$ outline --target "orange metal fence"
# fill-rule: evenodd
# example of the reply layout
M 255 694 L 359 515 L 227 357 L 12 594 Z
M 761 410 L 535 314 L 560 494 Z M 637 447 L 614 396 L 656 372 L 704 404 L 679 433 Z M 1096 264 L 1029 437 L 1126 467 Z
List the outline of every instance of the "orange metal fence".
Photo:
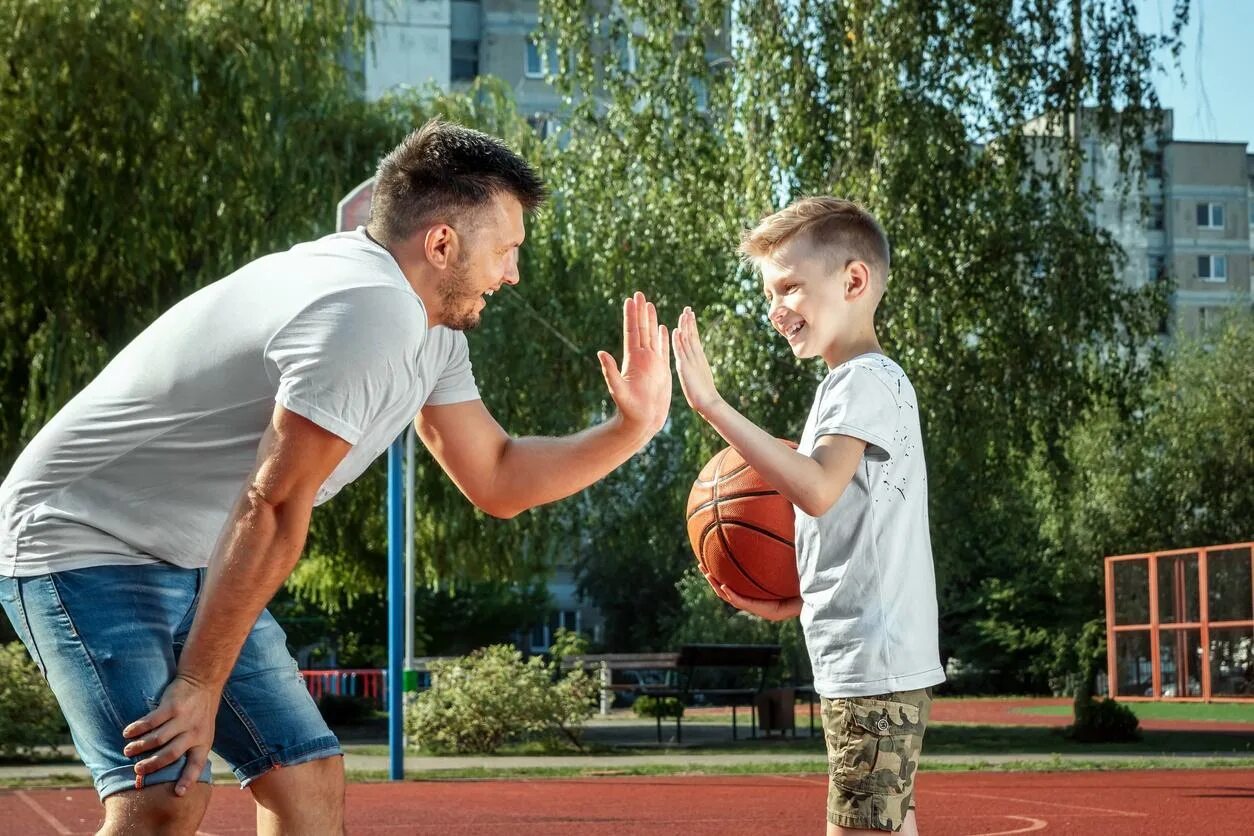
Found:
M 1177 700 L 1181 701 L 1254 700 L 1254 542 L 1105 557 L 1105 577 L 1108 671 L 1111 695 L 1123 700 Z

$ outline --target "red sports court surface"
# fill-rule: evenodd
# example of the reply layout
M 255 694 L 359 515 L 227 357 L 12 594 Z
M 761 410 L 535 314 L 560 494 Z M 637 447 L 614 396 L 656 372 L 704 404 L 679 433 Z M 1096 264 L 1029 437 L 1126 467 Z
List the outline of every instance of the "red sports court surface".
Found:
M 348 792 L 348 833 L 353 834 L 806 834 L 821 833 L 825 794 L 824 776 L 668 776 L 350 785 Z M 1005 836 L 1028 833 L 1155 836 L 1202 833 L 1225 834 L 1249 833 L 1254 809 L 1254 770 L 1164 771 L 1091 773 L 923 773 L 918 780 L 919 822 L 924 836 Z M 99 820 L 99 808 L 90 789 L 33 789 L 0 792 L 0 834 L 91 834 Z M 200 833 L 206 836 L 254 832 L 253 805 L 247 792 L 219 785 Z

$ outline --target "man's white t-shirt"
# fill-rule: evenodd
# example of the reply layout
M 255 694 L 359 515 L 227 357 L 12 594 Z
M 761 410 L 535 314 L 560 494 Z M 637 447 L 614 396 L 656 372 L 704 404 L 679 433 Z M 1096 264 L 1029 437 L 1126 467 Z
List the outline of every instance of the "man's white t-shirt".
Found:
M 820 385 L 799 444 L 799 451 L 810 456 L 818 439 L 827 435 L 848 435 L 867 442 L 865 453 L 849 487 L 826 513 L 816 518 L 795 509 L 795 538 L 803 604 L 801 618 L 818 694 L 830 698 L 868 696 L 925 688 L 945 681 L 938 650 L 938 623 L 934 573 L 928 521 L 926 473 L 916 395 L 902 368 L 882 354 L 865 354 L 833 368 Z
M 359 230 L 329 236 L 259 259 L 182 300 L 147 328 L 33 438 L 0 486 L 0 576 L 27 576 L 92 566 L 165 561 L 184 568 L 204 567 L 254 464 L 259 444 L 277 402 L 349 442 L 353 448 L 319 489 L 316 505 L 328 500 L 364 471 L 426 404 L 444 404 L 479 399 L 464 334 L 442 327 L 429 328 L 425 309 L 390 254 Z

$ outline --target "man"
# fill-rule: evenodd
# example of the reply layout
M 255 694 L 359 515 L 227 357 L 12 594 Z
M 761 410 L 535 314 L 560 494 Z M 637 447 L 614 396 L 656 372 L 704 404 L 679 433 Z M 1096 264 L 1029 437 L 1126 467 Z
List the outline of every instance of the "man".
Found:
M 135 339 L 31 441 L 0 488 L 0 603 L 53 688 L 105 806 L 104 832 L 194 833 L 209 802 L 209 749 L 221 753 L 256 798 L 258 832 L 341 832 L 344 780 L 339 745 L 317 712 L 266 604 L 293 568 L 305 543 L 311 511 L 362 472 L 415 415 L 420 438 L 468 499 L 490 514 L 502 517 L 576 493 L 626 461 L 662 427 L 670 400 L 668 341 L 653 306 L 639 292 L 625 302 L 623 369 L 604 351 L 598 359 L 618 413 L 604 423 L 565 438 L 510 438 L 479 400 L 465 338 L 495 290 L 517 283 L 525 214 L 545 199 L 544 185 L 527 164 L 497 139 L 435 120 L 408 137 L 379 165 L 369 226 L 259 259 L 175 305 Z

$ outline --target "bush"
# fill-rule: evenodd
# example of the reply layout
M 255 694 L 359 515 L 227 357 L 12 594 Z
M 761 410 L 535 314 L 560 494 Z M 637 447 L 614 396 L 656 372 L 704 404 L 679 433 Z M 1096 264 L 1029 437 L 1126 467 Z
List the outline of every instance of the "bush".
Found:
M 1139 721 L 1131 709 L 1110 698 L 1100 700 L 1090 700 L 1076 703 L 1075 714 L 1075 722 L 1070 728 L 1068 734 L 1072 739 L 1084 742 L 1126 742 L 1140 740 Z
M 639 717 L 662 718 L 681 718 L 684 713 L 684 707 L 681 701 L 675 697 L 656 697 L 648 695 L 641 695 L 632 704 L 633 712 Z
M 64 732 L 65 726 L 61 712 L 50 689 L 20 642 L 15 642 L 0 646 L 0 756 L 9 757 L 29 754 L 35 747 L 56 745 Z
M 598 685 L 580 669 L 559 676 L 557 664 L 547 664 L 538 656 L 524 662 L 522 654 L 510 645 L 493 645 L 460 658 L 431 662 L 432 688 L 419 694 L 406 713 L 405 733 L 422 745 L 438 752 L 492 753 L 509 741 L 537 737 L 551 741 L 563 737 L 579 746 L 582 723 L 592 714 Z
M 330 694 L 324 694 L 317 702 L 320 713 L 329 726 L 344 725 L 361 722 L 370 718 L 374 715 L 375 705 L 373 701 L 362 697 Z

